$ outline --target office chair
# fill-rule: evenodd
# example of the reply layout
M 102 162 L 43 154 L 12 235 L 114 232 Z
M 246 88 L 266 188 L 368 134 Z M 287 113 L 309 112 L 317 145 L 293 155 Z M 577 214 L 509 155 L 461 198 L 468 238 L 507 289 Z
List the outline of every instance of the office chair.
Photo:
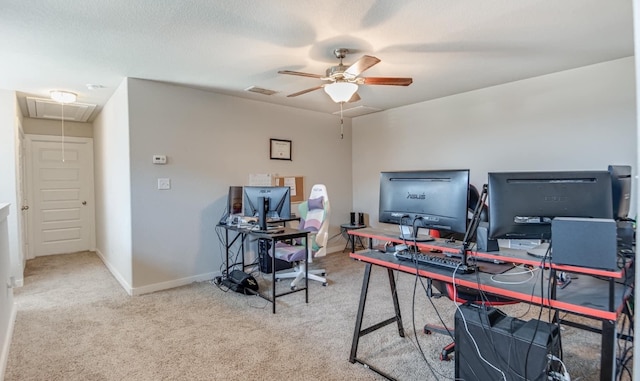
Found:
M 277 242 L 275 250 L 275 257 L 285 261 L 295 263 L 293 271 L 283 272 L 276 273 L 276 280 L 288 278 L 294 278 L 291 284 L 291 289 L 294 290 L 300 280 L 304 279 L 305 271 L 305 264 L 304 259 L 307 255 L 307 263 L 312 263 L 313 258 L 326 255 L 327 246 L 329 235 L 330 205 L 326 186 L 322 184 L 313 185 L 308 201 L 301 202 L 298 207 L 300 219 L 299 229 L 309 230 L 309 251 L 305 252 L 304 242 L 300 241 L 295 241 L 290 243 L 282 242 Z M 322 282 L 324 287 L 328 284 L 325 277 L 326 271 L 323 269 L 308 270 L 308 279 Z

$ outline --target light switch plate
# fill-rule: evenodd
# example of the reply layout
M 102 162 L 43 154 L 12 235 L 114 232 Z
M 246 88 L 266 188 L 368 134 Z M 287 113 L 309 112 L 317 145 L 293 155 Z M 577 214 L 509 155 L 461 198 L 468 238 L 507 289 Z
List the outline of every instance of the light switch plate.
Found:
M 167 160 L 167 159 L 166 155 L 153 155 L 152 159 L 152 163 L 155 164 L 166 164 Z
M 171 189 L 171 180 L 168 178 L 158 178 L 157 180 L 157 184 L 158 190 L 167 190 Z

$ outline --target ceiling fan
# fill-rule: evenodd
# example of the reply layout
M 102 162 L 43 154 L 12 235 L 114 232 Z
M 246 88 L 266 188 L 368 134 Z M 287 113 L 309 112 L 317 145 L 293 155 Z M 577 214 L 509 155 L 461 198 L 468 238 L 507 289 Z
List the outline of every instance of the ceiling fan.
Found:
M 374 77 L 360 77 L 359 75 L 368 69 L 380 62 L 380 59 L 369 55 L 365 55 L 351 65 L 347 66 L 343 64 L 343 60 L 350 51 L 344 48 L 334 49 L 334 55 L 341 61 L 338 65 L 329 67 L 326 71 L 326 75 L 314 74 L 288 70 L 282 70 L 277 73 L 283 74 L 317 78 L 327 82 L 318 86 L 287 95 L 287 97 L 295 97 L 301 95 L 323 88 L 335 103 L 355 102 L 361 99 L 357 93 L 358 85 L 384 85 L 407 86 L 412 83 L 412 78 Z

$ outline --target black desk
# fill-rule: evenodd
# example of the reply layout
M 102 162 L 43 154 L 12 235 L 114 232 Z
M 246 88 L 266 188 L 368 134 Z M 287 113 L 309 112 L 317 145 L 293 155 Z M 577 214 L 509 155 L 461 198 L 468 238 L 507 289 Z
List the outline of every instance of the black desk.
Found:
M 492 275 L 483 272 L 468 274 L 455 274 L 455 284 L 531 304 L 548 307 L 556 310 L 584 316 L 601 321 L 602 328 L 596 331 L 601 333 L 601 355 L 600 380 L 613 380 L 615 373 L 615 347 L 617 336 L 616 327 L 618 315 L 625 313 L 624 302 L 631 294 L 632 290 L 614 281 L 623 278 L 625 270 L 610 271 L 546 264 L 544 271 L 538 271 L 529 281 L 517 284 L 504 284 L 493 282 Z M 388 375 L 357 357 L 358 343 L 361 337 L 389 324 L 397 324 L 399 336 L 404 337 L 404 333 L 393 271 L 398 271 L 452 283 L 454 278 L 451 270 L 434 267 L 417 266 L 410 262 L 397 260 L 391 253 L 382 253 L 376 250 L 365 250 L 349 254 L 352 258 L 366 263 L 349 361 L 353 363 L 357 362 L 390 379 Z M 391 293 L 396 315 L 364 329 L 362 327 L 363 317 L 372 265 L 380 266 L 387 269 Z M 556 287 L 553 281 L 551 287 L 538 287 L 542 279 L 555 279 L 555 270 L 577 272 L 585 275 L 576 280 L 568 287 L 563 289 Z M 472 253 L 476 255 L 498 259 L 515 263 L 527 263 L 539 265 L 524 253 L 512 250 L 506 250 L 496 253 Z M 372 239 L 400 242 L 398 238 L 373 229 L 350 230 L 353 235 L 369 238 L 369 247 L 373 247 Z M 440 240 L 417 245 L 427 251 L 431 248 L 437 248 L 443 251 L 452 251 L 447 243 Z M 568 324 L 584 330 L 589 327 L 574 324 Z M 568 323 L 563 319 L 562 324 Z
M 272 269 L 275 269 L 275 247 L 277 242 L 282 241 L 286 241 L 294 239 L 303 238 L 305 243 L 305 250 L 308 251 L 308 239 L 309 231 L 293 229 L 284 226 L 284 231 L 276 233 L 261 232 L 251 228 L 238 227 L 233 225 L 218 225 L 225 229 L 224 241 L 226 256 L 226 261 L 223 276 L 227 277 L 229 273 L 229 249 L 239 240 L 241 246 L 242 266 L 244 270 L 244 243 L 247 237 L 250 236 L 260 239 L 271 240 L 271 249 Z M 258 292 L 256 294 L 272 303 L 272 311 L 275 315 L 276 309 L 276 298 L 293 293 L 303 291 L 305 292 L 305 302 L 308 303 L 308 279 L 305 273 L 305 284 L 303 288 L 299 288 L 276 294 L 276 271 L 272 271 L 272 282 L 270 295 Z M 305 269 L 306 267 L 307 257 L 305 255 Z

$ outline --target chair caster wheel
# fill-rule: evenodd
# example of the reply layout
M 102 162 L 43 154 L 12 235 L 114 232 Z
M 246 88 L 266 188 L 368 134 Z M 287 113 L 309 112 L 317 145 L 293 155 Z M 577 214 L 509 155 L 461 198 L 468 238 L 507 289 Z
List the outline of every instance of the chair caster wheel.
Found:
M 323 277 L 326 276 L 326 272 L 322 272 L 320 275 Z
M 297 289 L 297 287 L 295 286 L 291 286 L 291 290 L 293 291 Z
M 431 330 L 425 328 L 424 331 L 425 334 L 429 335 L 433 333 Z
M 329 283 L 326 282 L 322 283 L 322 285 L 326 287 L 328 284 Z

